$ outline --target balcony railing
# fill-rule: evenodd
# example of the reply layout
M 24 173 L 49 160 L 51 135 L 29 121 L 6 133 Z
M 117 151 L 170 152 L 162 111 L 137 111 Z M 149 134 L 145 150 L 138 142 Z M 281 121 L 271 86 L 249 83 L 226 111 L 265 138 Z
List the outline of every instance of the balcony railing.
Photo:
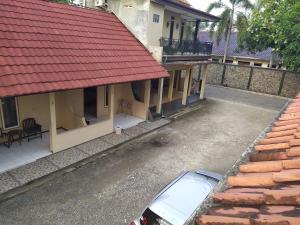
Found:
M 183 40 L 181 41 L 177 39 L 160 38 L 160 46 L 164 48 L 163 49 L 164 54 L 172 55 L 181 54 L 201 54 L 210 55 L 212 52 L 213 43 L 211 42 L 203 42 L 197 41 Z

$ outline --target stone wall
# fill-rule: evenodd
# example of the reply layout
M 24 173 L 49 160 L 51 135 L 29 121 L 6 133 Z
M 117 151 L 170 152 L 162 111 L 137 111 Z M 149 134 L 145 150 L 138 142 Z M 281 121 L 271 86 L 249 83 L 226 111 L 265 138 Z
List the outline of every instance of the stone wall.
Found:
M 296 96 L 300 91 L 299 82 L 300 84 L 300 74 L 290 73 L 292 72 L 287 72 L 284 79 L 281 92 L 281 96 L 288 97 L 292 96 Z
M 208 75 L 207 82 L 210 84 L 218 85 L 222 85 L 228 87 L 235 88 L 269 94 L 274 95 L 278 95 L 286 97 L 294 97 L 300 90 L 300 73 L 296 73 L 284 70 L 256 67 L 249 66 L 228 64 L 218 63 L 212 63 L 208 65 L 207 71 Z
M 211 84 L 220 85 L 221 83 L 223 70 L 224 66 L 221 64 L 217 64 L 217 63 L 215 64 L 209 64 L 207 68 L 208 77 L 207 78 L 207 82 Z
M 231 88 L 247 89 L 250 73 L 251 68 L 249 67 L 240 67 L 232 65 L 226 65 L 224 80 L 223 82 L 224 86 L 233 87 Z

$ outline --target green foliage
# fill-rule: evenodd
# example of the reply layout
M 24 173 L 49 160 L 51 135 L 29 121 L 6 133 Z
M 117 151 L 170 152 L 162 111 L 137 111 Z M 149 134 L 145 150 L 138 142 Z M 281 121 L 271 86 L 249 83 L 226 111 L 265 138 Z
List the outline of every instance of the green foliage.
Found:
M 239 47 L 253 52 L 256 51 L 261 51 L 271 47 L 274 51 L 278 52 L 284 64 L 288 66 L 290 70 L 299 71 L 300 67 L 300 0 L 260 0 L 260 7 L 255 8 L 252 13 L 250 20 L 248 22 L 248 28 L 241 31 L 239 42 Z
M 229 41 L 231 32 L 235 28 L 239 30 L 240 29 L 244 28 L 246 25 L 247 18 L 246 14 L 241 12 L 241 10 L 245 11 L 252 8 L 253 7 L 249 0 L 229 0 L 230 5 L 226 5 L 222 0 L 220 0 L 210 4 L 207 9 L 207 12 L 211 12 L 214 9 L 223 9 L 223 11 L 219 17 L 220 17 L 220 21 L 211 23 L 209 29 L 211 38 L 213 35 L 215 36 L 217 45 L 219 45 L 219 44 L 222 39 L 223 35 L 224 35 L 226 43 L 225 48 L 225 52 L 223 61 L 225 61 Z
M 184 35 L 184 39 L 187 40 L 191 40 L 193 36 L 195 28 L 194 23 L 188 22 L 186 22 L 185 25 L 184 30 L 185 28 Z

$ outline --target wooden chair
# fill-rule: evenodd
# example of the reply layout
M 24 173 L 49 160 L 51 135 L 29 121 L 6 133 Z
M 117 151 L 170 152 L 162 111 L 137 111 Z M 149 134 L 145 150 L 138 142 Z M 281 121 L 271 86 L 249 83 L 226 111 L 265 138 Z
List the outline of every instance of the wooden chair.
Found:
M 36 123 L 35 119 L 33 118 L 27 118 L 22 121 L 23 131 L 24 136 L 28 138 L 28 142 L 32 139 L 39 137 L 42 139 L 42 128 L 40 124 Z

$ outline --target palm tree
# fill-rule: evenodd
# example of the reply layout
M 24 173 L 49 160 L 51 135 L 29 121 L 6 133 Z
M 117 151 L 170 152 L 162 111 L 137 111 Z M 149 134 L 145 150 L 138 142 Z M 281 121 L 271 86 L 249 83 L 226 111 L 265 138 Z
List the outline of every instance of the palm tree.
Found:
M 233 28 L 236 28 L 237 30 L 245 28 L 247 21 L 247 15 L 246 13 L 248 9 L 252 9 L 253 5 L 251 4 L 249 0 L 229 0 L 230 4 L 228 5 L 220 0 L 210 4 L 208 7 L 207 12 L 211 12 L 214 9 L 224 9 L 220 16 L 220 22 L 212 22 L 210 26 L 210 36 L 212 37 L 215 32 L 216 41 L 218 46 L 224 34 L 225 40 L 225 45 L 223 62 L 225 63 L 227 55 L 230 38 Z M 243 12 L 239 10 L 245 11 Z

